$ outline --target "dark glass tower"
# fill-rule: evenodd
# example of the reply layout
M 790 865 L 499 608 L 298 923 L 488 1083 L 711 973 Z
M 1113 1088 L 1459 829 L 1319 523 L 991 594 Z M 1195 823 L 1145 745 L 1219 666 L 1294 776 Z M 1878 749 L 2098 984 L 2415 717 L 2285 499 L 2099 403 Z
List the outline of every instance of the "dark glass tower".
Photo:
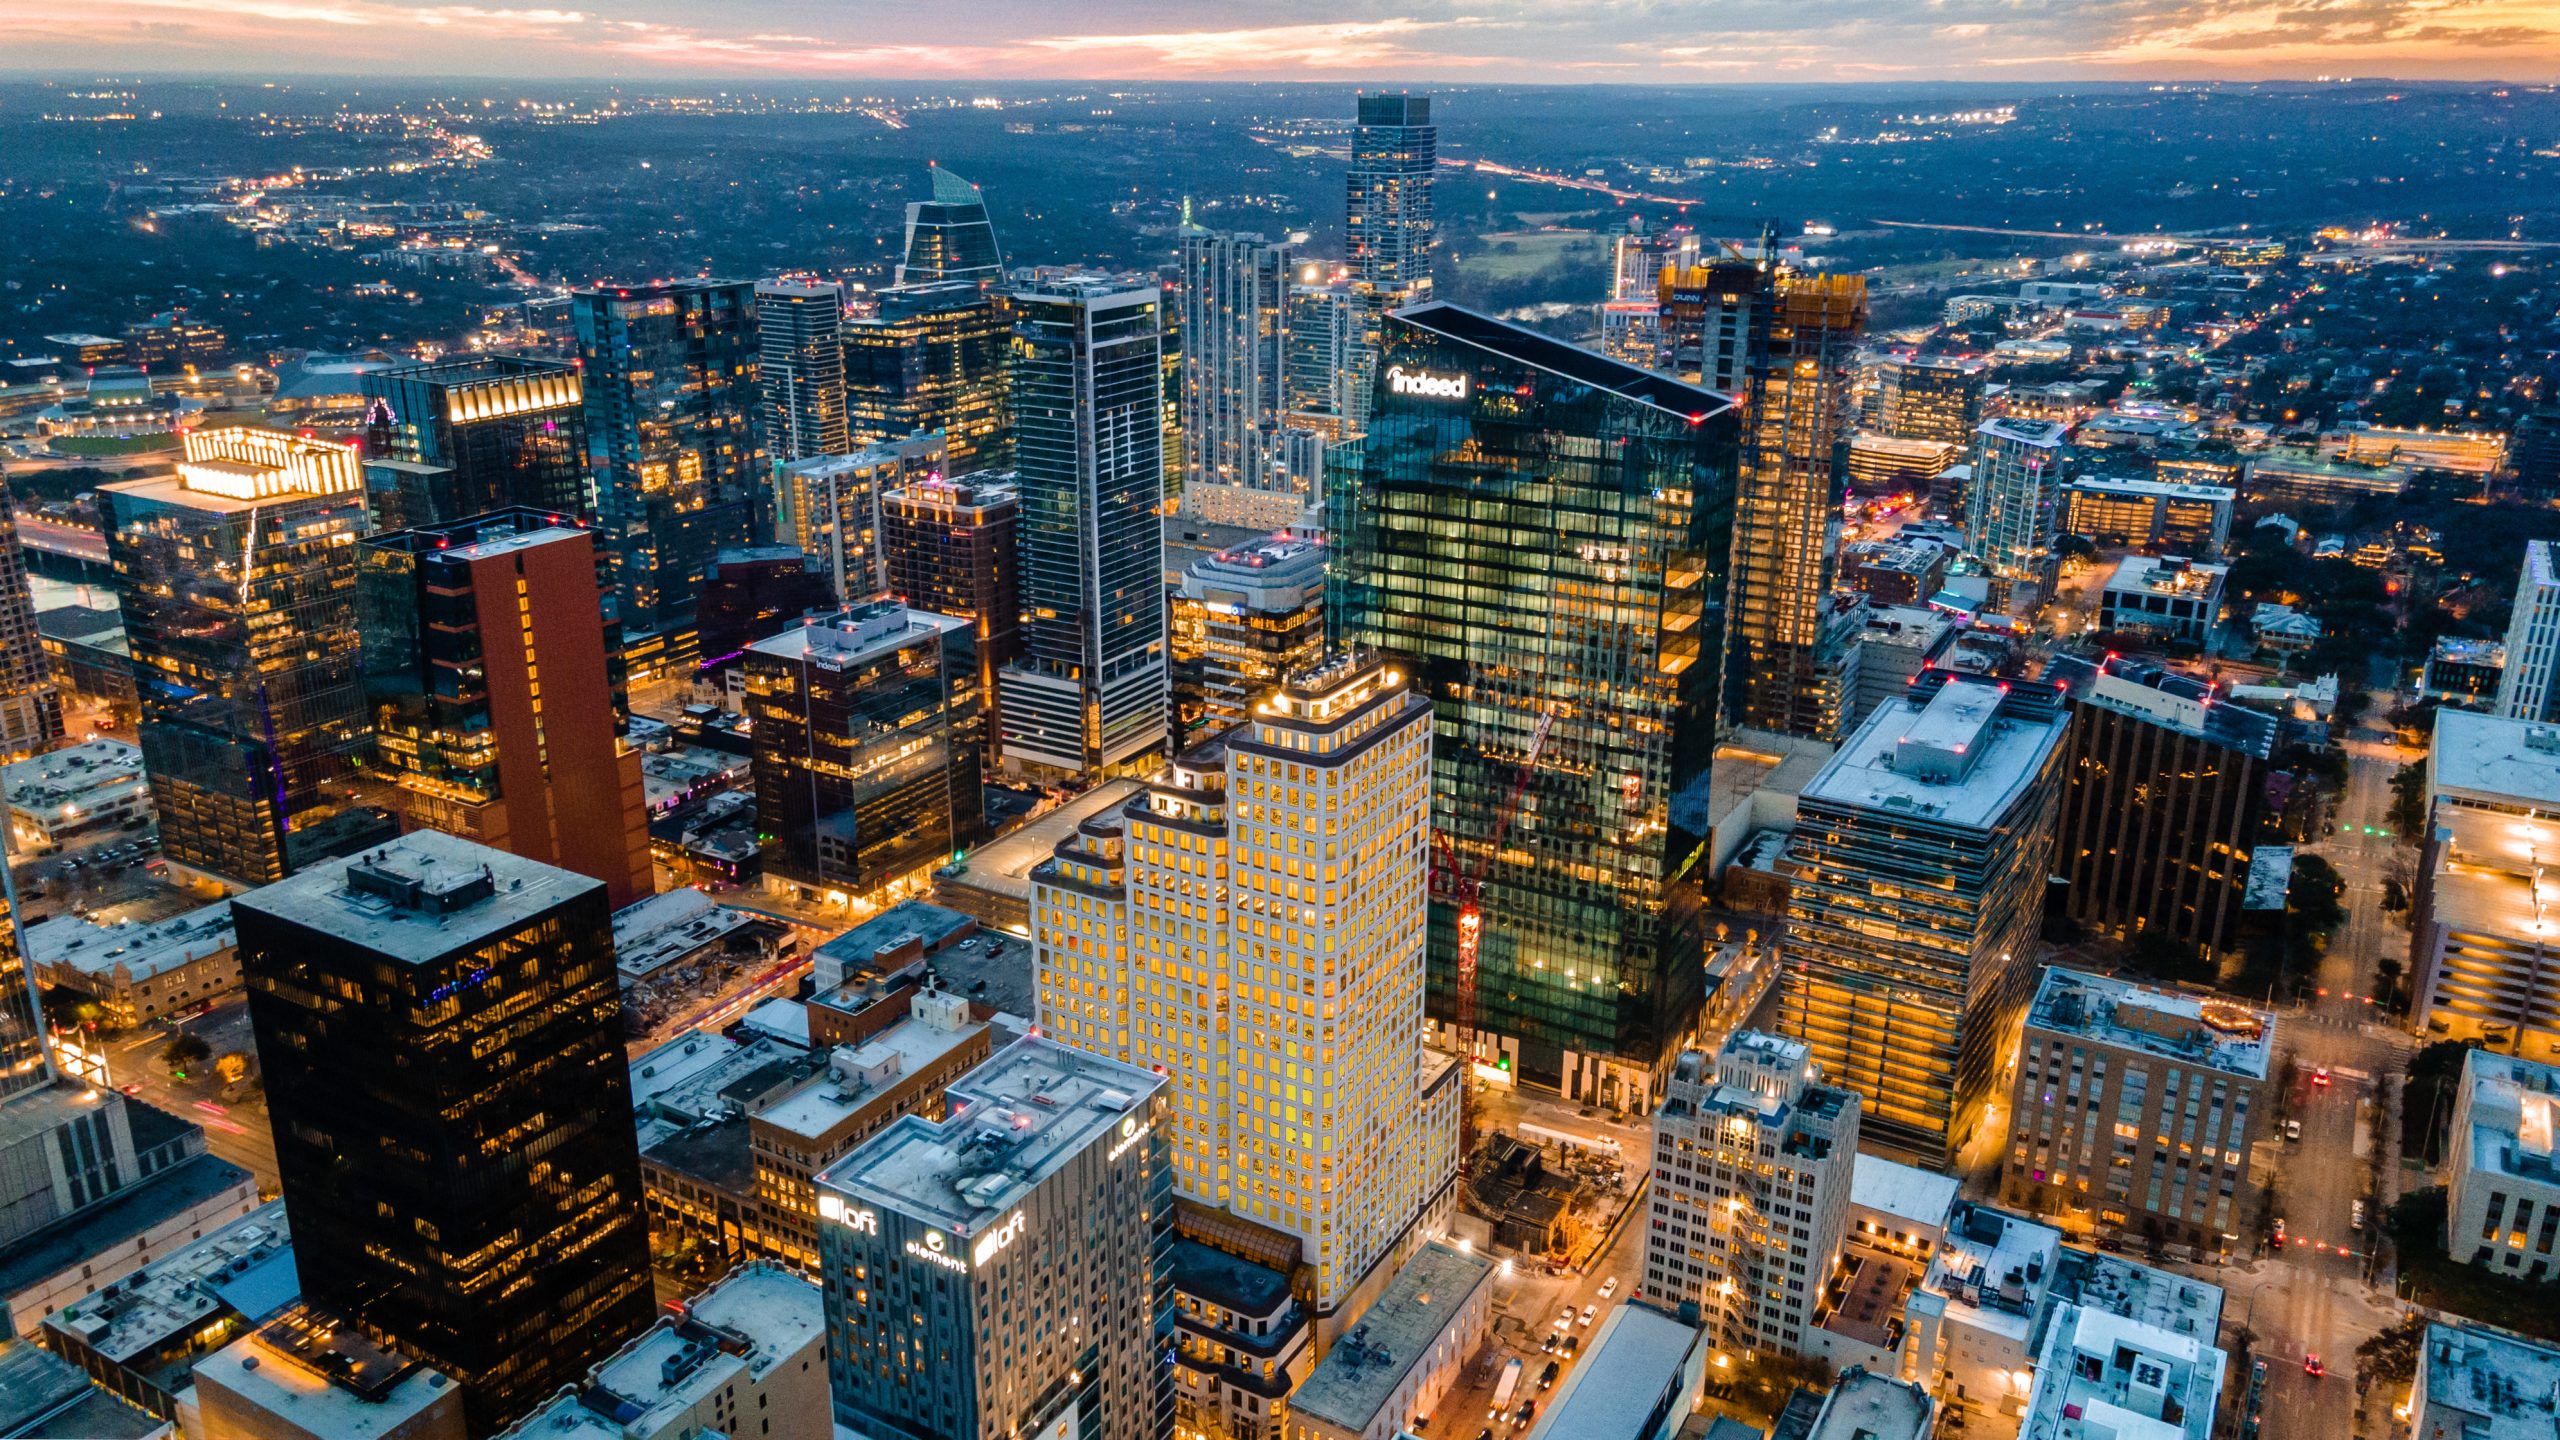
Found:
M 0 480 L 0 758 L 16 757 L 47 749 L 63 737 L 64 721 L 60 695 L 42 644 L 18 538 L 13 501 L 4 480 Z
M 1459 1023 L 1463 887 L 1479 887 L 1474 1021 L 1479 1051 L 1529 1082 L 1600 1103 L 1650 1107 L 1702 999 L 1700 922 L 1739 436 L 1725 397 L 1444 304 L 1427 304 L 1389 317 L 1370 423 L 1355 466 L 1329 497 L 1328 527 L 1338 550 L 1328 608 L 1338 644 L 1370 645 L 1410 665 L 1435 711 L 1433 823 L 1438 857 L 1430 922 L 1429 1014 L 1442 1025 Z
M 849 451 L 842 334 L 844 314 L 843 291 L 834 284 L 775 279 L 756 285 L 760 340 L 759 388 L 762 399 L 763 440 L 769 459 L 776 465 Z
M 1157 288 L 1092 277 L 1070 277 L 1007 297 L 1014 323 L 1009 387 L 1021 521 L 1023 658 L 1002 674 L 1003 751 L 1008 768 L 1073 776 L 1117 768 L 1165 746 L 1169 683 L 1160 509 L 1164 480 L 1160 294 Z
M 647 1326 L 653 1315 L 646 1228 L 608 903 L 602 883 L 433 831 L 421 831 L 238 898 L 233 911 L 304 1297 L 461 1383 L 470 1433 L 488 1436 Z
M 491 354 L 369 371 L 361 377 L 366 410 L 367 481 L 374 528 L 389 529 L 444 523 L 508 506 L 527 506 L 574 518 L 592 519 L 583 388 L 579 369 L 561 361 Z
M 932 170 L 932 199 L 908 204 L 904 255 L 894 278 L 900 287 L 951 281 L 991 284 L 1002 280 L 1002 260 L 980 188 L 937 165 Z
M 584 371 L 588 450 L 604 541 L 615 554 L 620 619 L 629 638 L 626 653 L 636 674 L 691 656 L 694 608 L 706 570 L 719 549 L 752 544 L 764 533 L 757 519 L 766 471 L 755 435 L 758 346 L 754 286 L 747 282 L 704 280 L 582 290 L 573 295 L 573 314 Z
M 1005 370 L 1009 328 L 996 297 L 974 281 L 959 281 L 896 288 L 878 293 L 875 315 L 846 322 L 843 333 L 849 431 L 855 446 L 894 442 L 924 431 L 944 436 L 947 473 L 954 478 L 1009 466 L 1010 446 L 1006 420 Z
M 169 859 L 251 884 L 281 879 L 301 863 L 366 842 L 364 812 L 338 814 L 345 779 L 372 741 L 359 678 L 355 611 L 356 539 L 365 525 L 360 464 L 353 450 L 258 428 L 191 431 L 175 477 L 102 485 L 99 497 L 143 719 L 138 734 Z

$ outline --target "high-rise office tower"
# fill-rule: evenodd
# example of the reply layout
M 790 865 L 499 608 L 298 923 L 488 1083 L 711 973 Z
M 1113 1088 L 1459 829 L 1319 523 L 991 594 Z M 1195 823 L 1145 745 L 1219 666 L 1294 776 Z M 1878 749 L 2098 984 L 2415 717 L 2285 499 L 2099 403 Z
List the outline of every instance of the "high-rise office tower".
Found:
M 2063 691 L 2072 714 L 2052 871 L 2064 883 L 2064 909 L 2073 919 L 2116 938 L 2173 944 L 2189 959 L 2217 955 L 2237 944 L 2243 897 L 2267 812 L 2266 772 L 2279 727 L 2276 717 L 2216 696 L 2210 683 L 2130 660 L 2057 655 L 2041 677 Z
M 735 666 L 746 645 L 782 632 L 807 614 L 838 607 L 832 578 L 795 545 L 740 547 L 719 552 L 707 573 L 698 616 L 702 672 Z
M 1027 618 L 1022 657 L 1000 674 L 1003 760 L 1007 769 L 1037 775 L 1079 776 L 1127 767 L 1165 749 L 1169 685 L 1159 511 L 1164 486 L 1160 294 L 1154 287 L 1071 276 L 1013 293 L 1006 302 L 1014 318 L 1009 388 L 1017 486 L 1021 503 L 1022 604 Z
M 959 281 L 986 286 L 1003 280 L 1002 259 L 980 188 L 940 166 L 931 167 L 932 199 L 908 203 L 902 259 L 895 272 L 895 285 L 904 287 Z
M 877 293 L 875 314 L 846 321 L 843 333 L 850 429 L 856 446 L 897 441 L 928 431 L 943 436 L 948 473 L 955 477 L 1004 468 L 1011 462 L 1005 387 L 1009 326 L 997 297 L 973 280 L 897 288 Z
M 359 376 L 365 401 L 367 499 L 375 530 L 442 524 L 513 505 L 544 509 L 570 520 L 591 520 L 595 512 L 589 481 L 583 381 L 579 368 L 564 362 L 523 356 L 478 355 L 371 370 Z
M 970 622 L 975 632 L 985 744 L 991 759 L 1002 732 L 997 676 L 1019 652 L 1021 634 L 1018 541 L 1020 503 L 1009 477 L 982 475 L 973 480 L 918 479 L 882 495 L 882 547 L 890 594 L 920 609 Z
M 2059 693 L 2033 682 L 2005 682 L 1934 670 L 1922 672 L 1903 699 L 1885 701 L 1836 752 L 1799 796 L 1799 821 L 1778 864 L 1790 883 L 1780 1028 L 1806 1045 L 1832 1082 L 1861 1094 L 1865 1138 L 1943 1165 L 1966 1140 L 1988 1099 L 2031 979 L 2067 729 Z
M 1314 668 L 1323 654 L 1325 639 L 1323 604 L 1328 551 L 1320 541 L 1295 534 L 1259 538 L 1204 557 L 1186 568 L 1170 599 L 1175 729 L 1181 746 L 1195 737 L 1215 735 L 1249 718 L 1254 703 L 1293 672 Z
M 1964 492 L 1965 530 L 1969 550 L 2008 592 L 2001 605 L 2015 614 L 2029 613 L 2042 599 L 2052 552 L 2056 506 L 2064 475 L 2066 427 L 2057 421 L 2000 417 L 1984 422 L 1976 431 L 1972 455 L 1972 474 Z
M 2547 723 L 2560 719 L 2560 549 L 2547 541 L 2527 541 L 2505 641 L 2506 665 L 2500 677 L 2494 713 L 2505 718 Z
M 1428 96 L 1359 96 L 1346 184 L 1346 257 L 1359 311 L 1360 337 L 1346 394 L 1350 409 L 1342 416 L 1348 432 L 1364 430 L 1379 356 L 1385 341 L 1385 318 L 1391 311 L 1431 298 L 1435 226 L 1436 133 Z
M 1727 668 L 1727 716 L 1744 726 L 1825 740 L 1838 738 L 1854 691 L 1855 622 L 1832 599 L 1837 576 L 1845 443 L 1853 358 L 1868 311 L 1863 277 L 1769 273 L 1757 303 L 1767 311 L 1745 370 L 1742 458 L 1735 510 Z
M 847 421 L 843 339 L 844 299 L 842 288 L 834 283 L 770 278 L 757 284 L 754 291 L 760 343 L 758 373 L 764 448 L 775 465 L 844 453 L 851 448 Z
M 1739 258 L 1720 258 L 1710 263 L 1666 270 L 1659 283 L 1658 300 L 1660 341 L 1672 371 L 1716 392 L 1741 397 L 1749 387 L 1754 357 L 1765 353 L 1773 300 L 1773 270 L 1770 265 Z
M 838 1419 L 866 1435 L 903 1440 L 1161 1440 L 1172 1433 L 1173 1202 L 1168 1143 L 1177 1118 L 1166 1078 L 1035 1036 L 1012 1043 L 947 1090 L 948 1119 L 903 1115 L 816 1177 L 827 1365 Z
M 974 843 L 982 832 L 980 673 L 969 623 L 883 600 L 857 605 L 747 646 L 743 658 L 748 717 L 753 723 L 753 771 L 760 830 L 779 838 L 765 866 L 769 875 L 817 891 L 866 892 L 946 863 L 954 851 Z
M 0 479 L 0 759 L 16 758 L 47 749 L 64 736 L 64 721 L 60 695 L 41 641 L 18 538 L 13 499 L 4 479 Z
M 626 659 L 635 673 L 651 673 L 692 657 L 694 608 L 705 571 L 719 549 L 753 543 L 766 472 L 755 434 L 758 347 L 754 287 L 751 283 L 702 279 L 575 291 L 573 314 L 584 373 L 589 461 L 603 540 L 613 552 Z
M 407 792 L 409 820 L 602 882 L 615 909 L 654 893 L 640 755 L 619 740 L 612 648 L 618 627 L 598 621 L 603 596 L 593 532 L 554 523 L 549 513 L 515 508 L 457 523 L 368 536 L 361 544 L 357 593 L 364 682 L 381 769 Z
M 1981 369 L 1952 361 L 1913 358 L 1889 361 L 1878 368 L 1877 428 L 1893 438 L 1969 446 L 1982 419 L 1984 381 Z
M 233 913 L 303 1296 L 461 1383 L 470 1433 L 488 1436 L 647 1326 L 653 1315 L 647 1232 L 606 888 L 599 882 L 437 832 L 420 831 L 237 898 Z
M 1185 491 L 1204 485 L 1269 489 L 1287 478 L 1275 472 L 1277 440 L 1285 405 L 1289 259 L 1287 247 L 1258 235 L 1217 232 L 1186 225 L 1180 237 L 1179 274 L 1181 352 L 1179 406 L 1186 459 Z
M 1711 1330 L 1714 1347 L 1741 1355 L 1798 1356 L 1842 1262 L 1860 1125 L 1860 1096 L 1821 1082 L 1805 1045 L 1773 1034 L 1738 1029 L 1713 1057 L 1694 1051 L 1681 1055 L 1654 1125 L 1657 1158 L 1637 1297 Z
M 372 741 L 359 677 L 355 540 L 365 529 L 360 461 L 354 450 L 257 428 L 192 430 L 175 476 L 100 486 L 102 517 L 142 708 L 139 737 L 169 859 L 252 884 L 280 879 L 307 861 L 366 838 L 345 830 L 357 817 L 335 820 L 329 784 L 345 779 Z
M 1247 724 L 1177 757 L 1123 813 L 1100 822 L 1118 834 L 1072 837 L 1032 873 L 1031 914 L 1044 1030 L 1060 1042 L 1172 1076 L 1176 1193 L 1295 1238 L 1319 1316 L 1332 1312 L 1377 1267 L 1398 1264 L 1451 1205 L 1457 1159 L 1457 1067 L 1422 1050 L 1432 708 L 1397 665 L 1363 653 L 1293 676 L 1264 697 Z
M 1520 1080 L 1594 1103 L 1649 1110 L 1701 1004 L 1700 862 L 1721 673 L 1738 429 L 1728 398 L 1443 303 L 1390 317 L 1369 430 L 1355 472 L 1329 486 L 1327 529 L 1336 556 L 1326 615 L 1337 644 L 1372 646 L 1405 663 L 1436 711 L 1434 827 L 1445 841 L 1430 922 L 1430 1013 Z
M 944 443 L 939 436 L 928 433 L 865 446 L 849 454 L 832 454 L 780 466 L 776 478 L 776 537 L 812 556 L 831 577 L 839 603 L 852 604 L 878 597 L 887 581 L 881 538 L 883 494 L 907 485 L 941 478 L 945 465 Z

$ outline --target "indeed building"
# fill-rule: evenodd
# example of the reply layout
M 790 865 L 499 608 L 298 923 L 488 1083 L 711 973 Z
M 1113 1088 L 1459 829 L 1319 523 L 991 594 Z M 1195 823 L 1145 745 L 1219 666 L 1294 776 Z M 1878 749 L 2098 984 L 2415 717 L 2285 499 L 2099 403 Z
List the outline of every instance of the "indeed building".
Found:
M 905 1115 L 816 1178 L 829 1375 L 839 1421 L 877 1440 L 1154 1440 L 1172 1430 L 1172 1218 L 1169 1105 L 1164 1077 L 1033 1036 L 1010 1045 L 947 1090 L 948 1119 Z

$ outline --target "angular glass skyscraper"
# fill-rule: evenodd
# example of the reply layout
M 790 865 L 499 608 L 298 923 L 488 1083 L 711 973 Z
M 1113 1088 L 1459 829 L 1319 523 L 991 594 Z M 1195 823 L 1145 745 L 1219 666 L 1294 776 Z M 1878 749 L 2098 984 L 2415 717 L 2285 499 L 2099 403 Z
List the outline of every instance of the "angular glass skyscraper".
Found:
M 573 364 L 531 357 L 483 354 L 367 372 L 360 378 L 366 400 L 367 503 L 376 530 L 442 524 L 513 505 L 537 508 L 582 522 L 592 518 L 582 377 Z
M 1011 455 L 1006 421 L 1005 368 L 1010 329 L 998 298 L 973 280 L 896 287 L 878 293 L 876 314 L 845 322 L 843 344 L 851 441 L 856 446 L 902 441 L 923 431 L 943 435 L 948 475 L 955 478 L 1008 467 Z
M 1002 260 L 980 188 L 937 165 L 931 169 L 933 198 L 908 204 L 903 257 L 894 275 L 899 287 L 956 280 L 990 285 L 1002 279 Z
M 1071 276 L 1008 296 L 1013 327 L 1009 389 L 1021 523 L 1021 597 L 1026 617 L 1022 658 L 1001 674 L 1002 752 L 1007 768 L 1037 774 L 1080 775 L 1122 767 L 1165 746 L 1168 733 L 1169 670 L 1159 508 L 1164 482 L 1160 292 L 1154 287 L 1089 276 Z
M 640 674 L 691 655 L 693 610 L 706 569 L 720 549 L 751 544 L 763 534 L 757 519 L 766 473 L 756 434 L 758 335 L 753 282 L 700 280 L 596 288 L 574 292 L 572 310 L 584 372 L 588 451 L 603 542 L 615 555 L 619 610 L 630 668 Z
M 1701 916 L 1738 442 L 1736 419 L 1725 397 L 1452 306 L 1433 303 L 1388 317 L 1367 435 L 1328 498 L 1337 558 L 1329 607 L 1339 644 L 1373 646 L 1411 666 L 1435 714 L 1429 1015 L 1440 1024 L 1476 1031 L 1476 1052 L 1526 1082 L 1633 1110 L 1652 1105 L 1694 1021 L 1701 997 Z M 1476 960 L 1471 1028 L 1460 975 L 1469 952 Z

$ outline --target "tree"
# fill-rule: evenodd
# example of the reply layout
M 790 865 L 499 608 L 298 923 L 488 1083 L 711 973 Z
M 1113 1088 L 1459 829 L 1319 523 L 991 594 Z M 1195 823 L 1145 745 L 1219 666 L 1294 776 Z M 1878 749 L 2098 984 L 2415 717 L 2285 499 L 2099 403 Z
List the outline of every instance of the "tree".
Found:
M 225 1085 L 236 1084 L 246 1077 L 248 1068 L 248 1058 L 244 1053 L 235 1051 L 222 1054 L 214 1060 L 214 1072 Z
M 2430 1165 L 2439 1160 L 2445 1130 L 2449 1125 L 2455 1091 L 2469 1051 L 2480 1047 L 2477 1040 L 2442 1040 L 2420 1046 L 2411 1059 L 2401 1097 L 2400 1130 L 2403 1154 L 2416 1154 Z
M 212 1051 L 208 1042 L 191 1032 L 181 1032 L 171 1038 L 160 1054 L 160 1059 L 168 1068 L 182 1078 L 193 1068 L 211 1057 Z
M 2379 1388 L 2387 1398 L 2412 1384 L 2429 1321 L 2424 1313 L 2413 1313 L 2365 1340 L 2357 1347 L 2356 1360 L 2359 1379 L 2366 1385 Z
M 2422 837 L 2426 823 L 2425 799 L 2426 763 L 2422 760 L 2402 765 L 2389 782 L 2393 798 L 2388 812 L 2390 827 L 2400 839 L 2415 843 Z
M 2449 1206 L 2447 1189 L 2438 1185 L 2409 1192 L 2394 1202 L 2386 1213 L 2385 1227 L 2399 1258 L 2400 1267 L 2406 1271 L 2424 1258 L 2441 1256 L 2444 1252 L 2444 1232 Z
M 2346 889 L 2345 882 L 2331 862 L 2316 853 L 2296 852 L 2288 894 L 2296 928 L 2323 937 L 2334 931 L 2346 918 L 2341 901 Z

